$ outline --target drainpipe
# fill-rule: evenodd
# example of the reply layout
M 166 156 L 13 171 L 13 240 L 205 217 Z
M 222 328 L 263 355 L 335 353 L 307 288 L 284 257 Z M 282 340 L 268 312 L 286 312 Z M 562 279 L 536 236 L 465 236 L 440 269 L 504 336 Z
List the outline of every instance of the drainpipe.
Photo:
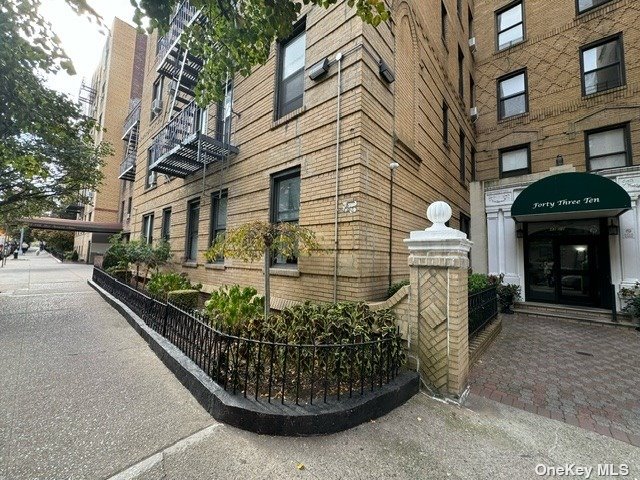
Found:
M 335 174 L 335 206 L 334 229 L 334 262 L 333 299 L 334 303 L 337 302 L 338 262 L 338 248 L 339 244 L 338 231 L 338 213 L 339 191 L 339 175 L 340 153 L 340 132 L 341 110 L 341 77 L 342 59 L 343 55 L 340 51 L 336 56 L 336 60 L 338 65 L 337 82 L 337 108 L 336 131 L 336 151 Z

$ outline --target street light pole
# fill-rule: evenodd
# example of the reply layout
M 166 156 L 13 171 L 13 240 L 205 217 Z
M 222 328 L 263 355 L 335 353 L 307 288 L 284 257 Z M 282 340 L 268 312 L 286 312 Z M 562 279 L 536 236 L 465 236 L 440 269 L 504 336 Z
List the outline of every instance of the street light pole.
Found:
M 389 210 L 389 242 L 388 251 L 389 255 L 388 274 L 388 286 L 391 287 L 392 283 L 392 257 L 393 235 L 393 201 L 394 181 L 394 177 L 395 171 L 400 165 L 396 162 L 392 162 L 388 165 L 391 171 L 390 176 L 390 187 Z

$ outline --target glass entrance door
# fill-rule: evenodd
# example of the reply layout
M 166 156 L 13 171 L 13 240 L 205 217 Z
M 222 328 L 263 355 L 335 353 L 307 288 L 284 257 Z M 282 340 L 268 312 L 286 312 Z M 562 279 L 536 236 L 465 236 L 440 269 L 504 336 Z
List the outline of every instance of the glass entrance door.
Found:
M 559 299 L 561 303 L 584 305 L 595 305 L 597 301 L 597 292 L 593 290 L 597 282 L 596 272 L 597 258 L 597 243 L 590 239 L 585 238 L 580 241 L 573 239 L 571 241 L 559 239 L 557 248 L 558 254 L 558 275 Z

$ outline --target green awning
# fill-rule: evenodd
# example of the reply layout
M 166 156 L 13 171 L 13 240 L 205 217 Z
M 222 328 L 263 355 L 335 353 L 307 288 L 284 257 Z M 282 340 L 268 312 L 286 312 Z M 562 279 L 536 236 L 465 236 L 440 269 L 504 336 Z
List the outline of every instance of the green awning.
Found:
M 514 219 L 521 222 L 542 221 L 551 221 L 565 219 L 574 219 L 618 216 L 631 208 L 631 200 L 627 192 L 615 182 L 605 177 L 596 174 L 572 172 L 554 175 L 542 179 L 530 185 L 519 194 L 512 205 L 511 214 Z

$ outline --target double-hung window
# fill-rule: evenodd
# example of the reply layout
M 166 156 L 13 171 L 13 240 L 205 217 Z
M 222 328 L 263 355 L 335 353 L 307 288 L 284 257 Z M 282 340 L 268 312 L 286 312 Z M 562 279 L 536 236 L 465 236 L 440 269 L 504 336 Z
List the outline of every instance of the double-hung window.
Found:
M 195 262 L 197 260 L 198 244 L 199 223 L 200 205 L 200 200 L 193 200 L 188 203 L 187 212 L 187 225 L 186 250 L 186 260 Z
M 227 223 L 227 216 L 228 194 L 226 190 L 219 191 L 212 194 L 212 206 L 210 232 L 210 244 L 212 245 L 218 239 L 225 235 Z M 225 257 L 219 256 L 213 261 L 217 263 L 223 262 Z
M 584 13 L 606 3 L 610 2 L 612 0 L 576 0 L 578 14 Z
M 163 78 L 161 77 L 154 82 L 152 89 L 152 95 L 151 116 L 151 120 L 155 119 L 162 111 L 162 104 L 163 82 Z
M 145 182 L 145 187 L 150 188 L 156 185 L 156 172 L 151 170 L 151 166 L 155 163 L 156 157 L 156 148 L 152 147 L 148 149 L 147 162 L 147 174 Z
M 459 46 L 458 49 L 458 88 L 460 97 L 464 102 L 464 55 L 461 48 Z
M 142 237 L 145 243 L 151 244 L 153 240 L 153 228 L 154 214 L 148 214 L 143 216 Z
M 523 3 L 519 1 L 496 12 L 497 48 L 497 50 L 502 50 L 524 41 L 524 20 Z
M 594 171 L 609 168 L 623 167 L 631 164 L 631 153 L 629 129 L 629 125 L 627 124 L 586 132 L 585 136 L 587 165 L 588 170 Z
M 280 44 L 279 57 L 277 96 L 277 118 L 282 117 L 302 107 L 303 105 L 306 38 L 305 24 L 303 23 L 294 30 L 294 34 L 289 40 L 285 41 Z
M 530 148 L 529 144 L 499 150 L 500 172 L 500 178 L 516 176 L 530 173 Z
M 272 176 L 272 196 L 271 219 L 272 223 L 292 223 L 297 224 L 299 220 L 300 198 L 300 167 L 292 169 Z M 279 254 L 273 260 L 273 265 L 297 264 L 297 257 L 293 256 L 289 257 Z
M 500 120 L 528 112 L 527 80 L 526 71 L 520 71 L 498 79 L 498 116 Z
M 164 208 L 162 215 L 161 236 L 162 240 L 167 241 L 171 240 L 170 239 L 171 216 L 172 208 Z
M 581 57 L 582 77 L 583 95 L 589 95 L 624 85 L 625 79 L 623 64 L 623 56 L 622 37 L 619 35 L 585 47 L 581 48 Z
M 216 139 L 225 144 L 229 144 L 230 143 L 232 123 L 232 109 L 233 87 L 232 82 L 229 82 L 225 88 L 225 94 L 223 99 L 217 103 L 217 109 Z

